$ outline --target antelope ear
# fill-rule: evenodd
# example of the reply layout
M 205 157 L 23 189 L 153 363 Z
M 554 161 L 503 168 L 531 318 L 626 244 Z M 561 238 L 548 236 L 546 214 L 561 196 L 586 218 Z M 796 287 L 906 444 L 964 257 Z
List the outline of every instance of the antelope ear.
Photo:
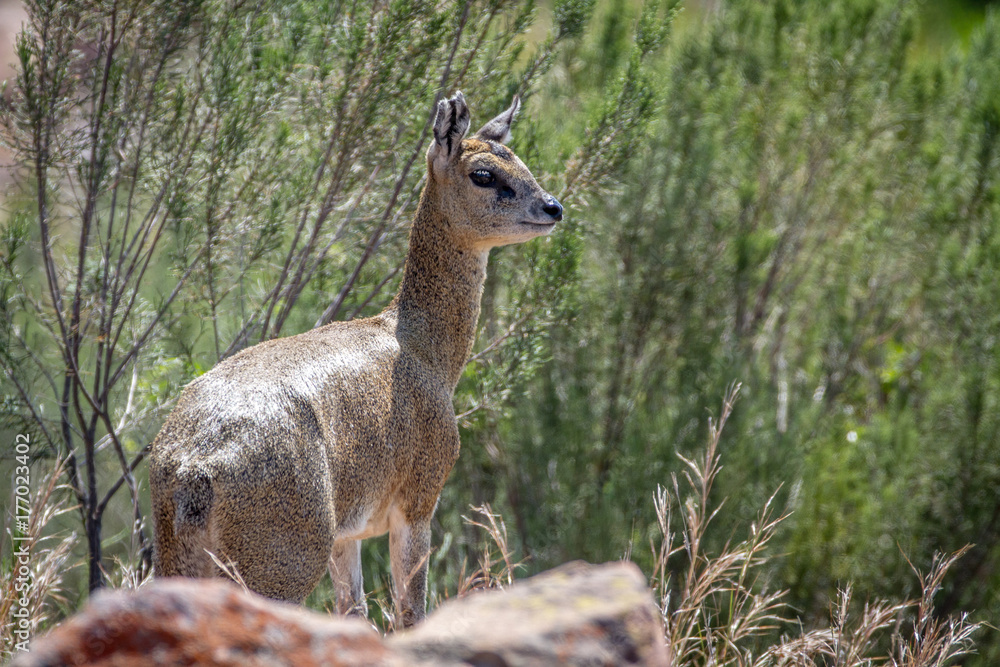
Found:
M 433 127 L 434 139 L 428 151 L 428 156 L 437 167 L 442 168 L 457 155 L 460 143 L 468 131 L 470 124 L 470 113 L 462 93 L 457 91 L 453 98 L 438 101 L 436 114 Z
M 476 138 L 505 144 L 510 140 L 511 136 L 510 127 L 520 107 L 520 102 L 519 97 L 515 95 L 509 108 L 484 125 L 475 135 Z

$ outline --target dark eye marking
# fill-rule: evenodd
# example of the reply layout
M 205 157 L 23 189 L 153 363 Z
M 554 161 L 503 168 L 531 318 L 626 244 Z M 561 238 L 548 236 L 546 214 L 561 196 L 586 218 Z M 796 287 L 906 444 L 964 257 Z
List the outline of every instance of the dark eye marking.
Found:
M 494 185 L 496 180 L 495 176 L 489 171 L 484 169 L 480 169 L 472 172 L 469 177 L 475 185 L 482 187 L 490 187 Z

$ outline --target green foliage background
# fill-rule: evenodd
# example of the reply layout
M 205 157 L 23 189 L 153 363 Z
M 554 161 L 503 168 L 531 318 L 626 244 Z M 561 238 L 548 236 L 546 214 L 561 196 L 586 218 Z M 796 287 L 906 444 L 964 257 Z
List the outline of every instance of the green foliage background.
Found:
M 470 65 L 438 90 L 447 38 L 464 5 L 393 2 L 382 24 L 336 2 L 280 2 L 255 16 L 254 29 L 232 4 L 200 48 L 221 55 L 206 81 L 178 80 L 163 101 L 160 144 L 149 155 L 149 179 L 176 167 L 165 160 L 186 105 L 198 103 L 215 115 L 212 138 L 191 154 L 205 163 L 175 181 L 162 243 L 138 293 L 152 313 L 170 282 L 195 260 L 183 304 L 149 342 L 137 372 L 143 406 L 123 436 L 133 453 L 152 438 L 181 386 L 237 346 L 253 309 L 271 305 L 282 324 L 250 327 L 257 339 L 308 330 L 348 283 L 337 318 L 375 313 L 389 300 L 405 245 L 405 223 L 423 168 L 399 175 L 425 124 L 434 96 L 462 86 L 478 120 L 489 118 L 518 90 L 526 100 L 512 146 L 544 184 L 569 205 L 565 222 L 549 239 L 493 252 L 478 349 L 455 398 L 463 426 L 463 451 L 439 505 L 431 579 L 434 594 L 452 590 L 466 559 L 475 560 L 481 535 L 460 520 L 471 504 L 489 503 L 504 515 L 526 574 L 572 559 L 653 561 L 646 546 L 657 530 L 651 495 L 705 439 L 705 419 L 734 379 L 744 387 L 724 440 L 715 547 L 745 536 L 758 510 L 775 490 L 788 511 L 767 584 L 787 590 L 806 623 L 826 615 L 838 585 L 854 582 L 856 599 L 915 595 L 911 565 L 927 571 L 934 554 L 976 544 L 947 580 L 939 612 L 969 611 L 983 621 L 1000 619 L 1000 90 L 1000 11 L 957 3 L 958 35 L 940 38 L 941 9 L 906 2 L 746 0 L 688 5 L 678 16 L 671 3 L 606 0 L 596 2 L 476 3 L 472 16 L 498 18 L 460 43 Z M 25 298 L 44 299 L 29 178 L 6 201 L 4 228 L 4 365 L 28 386 L 43 382 L 24 350 L 46 356 L 43 325 L 26 314 Z M 322 231 L 297 293 L 267 301 L 299 220 L 315 221 L 326 200 L 311 184 L 330 135 L 339 131 L 343 185 L 329 202 L 335 222 Z M 129 512 L 124 494 L 104 536 L 107 552 L 128 558 Z M 387 549 L 378 539 L 365 549 L 366 587 L 387 587 Z M 33 428 L 17 391 L 2 386 L 8 433 Z M 367 262 L 359 265 L 394 187 L 401 200 Z M 996 632 L 986 631 L 973 665 L 1000 660 Z M 321 607 L 330 596 L 325 583 L 310 600 Z M 136 206 L 147 206 L 152 189 L 140 189 Z

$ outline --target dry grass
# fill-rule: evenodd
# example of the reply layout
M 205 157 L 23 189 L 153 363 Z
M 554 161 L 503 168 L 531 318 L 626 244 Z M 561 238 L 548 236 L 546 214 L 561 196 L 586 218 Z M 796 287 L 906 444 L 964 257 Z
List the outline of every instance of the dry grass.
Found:
M 442 595 L 430 594 L 428 602 L 431 610 L 449 599 L 458 598 L 481 590 L 501 589 L 512 584 L 515 579 L 514 573 L 522 564 L 513 560 L 513 550 L 509 543 L 506 525 L 501 515 L 493 510 L 487 502 L 480 506 L 469 506 L 479 517 L 462 516 L 465 522 L 484 531 L 486 537 L 482 542 L 477 565 L 471 570 L 467 561 L 463 561 L 454 592 L 447 591 Z M 371 625 L 382 634 L 390 634 L 397 629 L 395 608 L 389 590 L 383 589 L 367 593 L 367 603 L 376 607 L 378 611 Z M 332 598 L 325 608 L 332 613 L 334 607 Z
M 515 579 L 514 573 L 522 564 L 513 560 L 513 550 L 509 543 L 506 526 L 502 516 L 493 510 L 487 502 L 480 506 L 470 506 L 471 510 L 480 516 L 475 518 L 463 515 L 463 519 L 467 524 L 484 530 L 486 539 L 482 540 L 478 562 L 474 569 L 470 569 L 467 560 L 463 561 L 454 593 L 447 592 L 443 595 L 431 596 L 429 600 L 429 606 L 431 610 L 449 599 L 460 598 L 472 593 L 484 590 L 501 589 L 512 584 Z M 381 632 L 388 634 L 396 630 L 394 606 L 386 591 L 379 594 L 368 594 L 368 601 L 378 607 L 383 624 L 374 626 Z
M 772 632 L 788 620 L 782 616 L 781 592 L 755 593 L 757 569 L 766 561 L 764 552 L 784 516 L 774 517 L 772 495 L 750 528 L 750 537 L 737 545 L 728 545 L 718 556 L 710 556 L 702 550 L 707 530 L 722 505 L 712 508 L 709 495 L 720 466 L 718 450 L 722 432 L 739 391 L 739 385 L 734 385 L 726 396 L 719 420 L 709 420 L 709 440 L 700 460 L 681 458 L 686 467 L 683 477 L 689 490 L 687 495 L 682 494 L 677 476 L 672 478 L 672 492 L 660 486 L 653 498 L 661 534 L 660 545 L 654 545 L 655 569 L 651 584 L 661 608 L 667 643 L 676 665 L 748 665 L 745 646 L 760 636 Z M 670 562 L 681 555 L 686 564 L 679 572 L 676 586 Z M 673 527 L 675 506 L 681 509 L 680 541 Z
M 495 512 L 488 503 L 470 509 L 482 516 L 482 521 L 463 515 L 463 519 L 467 524 L 484 530 L 489 539 L 482 543 L 482 549 L 477 568 L 466 575 L 467 562 L 463 562 L 456 597 L 461 597 L 475 591 L 493 589 L 501 589 L 514 583 L 514 571 L 522 565 L 513 561 L 513 551 L 509 544 L 505 522 L 500 514 Z
M 16 550 L 24 546 L 30 554 L 28 566 L 30 570 L 29 587 L 18 591 L 17 560 L 9 554 L 10 560 L 4 559 L 2 583 L 0 587 L 0 634 L 4 657 L 10 657 L 17 641 L 12 615 L 22 599 L 27 601 L 29 631 L 32 638 L 56 617 L 58 608 L 67 606 L 68 602 L 64 594 L 63 580 L 66 572 L 79 564 L 72 562 L 72 550 L 77 540 L 76 532 L 62 536 L 45 534 L 46 527 L 58 516 L 74 510 L 66 500 L 65 487 L 57 483 L 64 471 L 61 463 L 33 485 L 27 529 L 23 532 L 15 529 L 13 511 L 4 512 L 4 522 L 8 543 Z M 16 507 L 12 488 L 9 509 Z
M 137 522 L 129 533 L 129 545 L 124 559 L 117 556 L 113 557 L 114 567 L 109 569 L 101 566 L 109 588 L 132 590 L 144 585 L 152 580 L 152 573 L 151 558 L 145 557 L 145 551 L 151 547 L 150 543 L 140 537 L 144 532 L 144 522 Z
M 734 385 L 725 397 L 719 419 L 709 421 L 709 440 L 700 461 L 681 458 L 687 468 L 683 475 L 687 488 L 684 494 L 675 475 L 671 493 L 661 487 L 654 498 L 661 534 L 660 544 L 653 545 L 656 565 L 652 585 L 660 604 L 668 648 L 675 666 L 710 667 L 736 666 L 771 667 L 863 667 L 879 665 L 906 667 L 944 666 L 975 649 L 971 638 L 981 624 L 971 623 L 966 615 L 951 619 L 937 619 L 932 602 L 947 571 L 966 551 L 935 559 L 930 574 L 920 575 L 922 594 L 919 600 L 896 603 L 884 601 L 866 602 L 858 609 L 849 586 L 841 591 L 832 609 L 829 626 L 782 636 L 769 646 L 760 644 L 780 628 L 801 627 L 801 623 L 787 615 L 790 610 L 782 601 L 783 591 L 769 592 L 758 585 L 757 575 L 769 559 L 765 550 L 784 516 L 774 517 L 772 496 L 751 526 L 749 538 L 735 545 L 728 545 L 716 556 L 703 551 L 706 533 L 720 507 L 712 507 L 709 498 L 714 479 L 720 470 L 718 448 L 724 426 L 738 394 L 740 385 Z M 679 535 L 672 529 L 675 506 L 682 516 Z M 683 567 L 671 567 L 671 563 L 683 559 Z
M 237 564 L 228 558 L 224 561 L 212 551 L 204 549 L 224 577 L 228 578 L 242 588 L 244 592 L 251 592 L 238 569 Z

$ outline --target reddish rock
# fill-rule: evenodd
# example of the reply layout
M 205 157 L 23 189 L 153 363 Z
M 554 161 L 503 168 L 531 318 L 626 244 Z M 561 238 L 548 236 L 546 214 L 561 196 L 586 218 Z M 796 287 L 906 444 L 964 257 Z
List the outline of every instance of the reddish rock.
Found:
M 520 582 L 503 591 L 483 592 L 445 603 L 416 628 L 383 640 L 365 621 L 315 613 L 294 605 L 266 600 L 223 580 L 160 579 L 135 591 L 99 592 L 82 611 L 31 644 L 29 653 L 18 656 L 12 667 L 75 665 L 146 667 L 155 665 L 258 666 L 437 666 L 632 665 L 662 666 L 668 664 L 660 617 L 641 571 L 630 562 L 594 566 L 583 563 L 572 563 Z
M 325 665 L 330 667 L 390 664 L 389 653 L 376 632 L 368 624 L 358 619 L 331 617 L 245 593 L 235 585 L 223 580 L 161 579 L 134 591 L 109 591 L 97 593 L 89 604 L 79 613 L 30 645 L 30 652 L 19 657 L 11 667 L 36 667 L 62 665 L 89 665 L 104 667 L 140 667 L 157 665 L 258 666 L 294 665 L 304 667 Z

